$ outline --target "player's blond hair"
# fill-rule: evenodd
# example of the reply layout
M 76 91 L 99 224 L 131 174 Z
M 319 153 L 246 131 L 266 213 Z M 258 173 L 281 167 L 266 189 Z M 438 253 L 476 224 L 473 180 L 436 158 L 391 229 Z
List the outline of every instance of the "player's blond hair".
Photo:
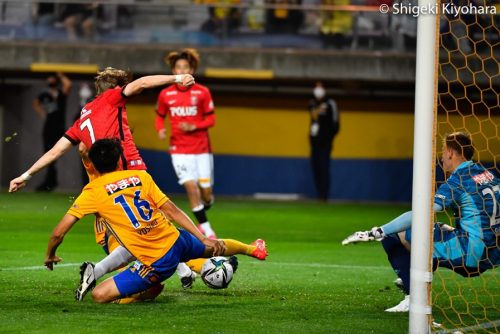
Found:
M 123 70 L 116 69 L 112 67 L 107 67 L 102 71 L 98 72 L 97 76 L 95 78 L 95 84 L 97 96 L 108 89 L 113 88 L 119 86 L 121 87 L 129 83 L 131 78 L 131 73 Z
M 444 140 L 443 140 L 446 147 L 455 151 L 463 156 L 467 160 L 471 160 L 473 156 L 475 151 L 471 138 L 470 134 L 465 132 L 455 132 L 445 136 Z
M 187 48 L 180 51 L 174 51 L 167 54 L 164 59 L 165 63 L 169 65 L 172 71 L 174 69 L 175 65 L 178 60 L 182 59 L 186 60 L 189 64 L 194 73 L 197 69 L 200 62 L 200 55 L 195 49 L 191 48 Z

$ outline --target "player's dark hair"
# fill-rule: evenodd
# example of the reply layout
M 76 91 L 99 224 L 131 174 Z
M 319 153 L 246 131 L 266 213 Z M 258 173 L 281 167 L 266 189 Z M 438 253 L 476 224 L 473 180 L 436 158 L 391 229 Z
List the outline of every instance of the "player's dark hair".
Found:
M 97 171 L 101 174 L 108 173 L 116 170 L 118 166 L 119 160 L 122 154 L 123 150 L 119 139 L 115 138 L 111 138 L 109 139 L 104 139 L 98 140 L 94 143 L 89 151 L 88 155 L 93 164 Z
M 445 138 L 445 144 L 448 149 L 451 149 L 460 154 L 467 160 L 471 160 L 474 154 L 475 150 L 473 146 L 471 138 L 469 134 L 464 132 L 453 132 L 455 133 L 448 134 Z
M 173 70 L 178 60 L 182 59 L 186 60 L 189 64 L 194 73 L 197 69 L 200 62 L 200 57 L 198 52 L 194 49 L 190 48 L 186 48 L 179 52 L 175 51 L 169 53 L 164 59 L 165 63 L 169 65 L 172 70 Z
M 102 71 L 98 72 L 97 76 L 95 78 L 95 84 L 97 96 L 108 89 L 118 87 L 116 86 L 122 87 L 129 83 L 131 79 L 131 73 L 123 70 L 116 69 L 111 67 L 107 67 Z

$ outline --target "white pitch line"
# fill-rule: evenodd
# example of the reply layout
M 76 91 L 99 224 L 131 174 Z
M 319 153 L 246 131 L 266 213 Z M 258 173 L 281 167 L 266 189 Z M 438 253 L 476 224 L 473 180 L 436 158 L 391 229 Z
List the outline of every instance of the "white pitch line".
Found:
M 252 262 L 248 264 L 274 265 L 283 266 L 292 266 L 309 267 L 322 268 L 343 269 L 359 269 L 382 270 L 390 270 L 390 266 L 373 266 L 351 265 L 332 264 L 316 263 L 299 263 L 279 262 L 275 262 L 271 260 L 270 261 L 258 262 Z
M 314 268 L 349 269 L 355 269 L 378 270 L 388 270 L 389 266 L 373 266 L 351 265 L 332 264 L 316 263 L 298 263 L 282 262 L 267 261 L 263 262 L 249 262 L 250 265 L 255 264 L 283 266 L 310 267 Z M 46 266 L 28 266 L 26 267 L 14 267 L 0 268 L 0 271 L 25 271 L 46 269 Z M 60 267 L 69 267 L 78 266 L 82 263 L 62 263 L 54 266 L 55 268 Z
M 14 267 L 0 268 L 0 271 L 26 271 L 33 270 L 48 269 L 44 266 L 28 266 L 24 267 Z M 63 263 L 59 264 L 53 266 L 56 268 L 61 267 L 69 267 L 78 266 L 82 264 L 80 263 Z

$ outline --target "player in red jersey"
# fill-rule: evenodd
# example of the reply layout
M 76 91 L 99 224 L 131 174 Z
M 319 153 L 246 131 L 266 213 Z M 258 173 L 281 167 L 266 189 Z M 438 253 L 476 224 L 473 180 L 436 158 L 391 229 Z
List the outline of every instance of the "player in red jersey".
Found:
M 96 140 L 107 138 L 119 138 L 124 149 L 121 159 L 121 168 L 145 170 L 146 166 L 141 158 L 133 140 L 126 114 L 126 103 L 129 97 L 140 93 L 145 89 L 157 87 L 176 82 L 181 85 L 186 86 L 194 84 L 194 79 L 191 74 L 169 75 L 155 75 L 142 77 L 129 83 L 131 75 L 125 71 L 108 67 L 96 75 L 95 85 L 97 94 L 94 100 L 85 105 L 81 111 L 80 117 L 56 144 L 40 158 L 24 173 L 10 182 L 9 192 L 15 192 L 26 185 L 26 183 L 33 175 L 54 162 L 63 155 L 74 145 L 80 143 L 80 152 L 82 156 L 82 161 L 87 170 L 88 164 L 82 151 L 89 149 Z M 101 245 L 109 255 L 96 265 L 97 276 L 101 276 L 117 268 L 119 264 L 130 259 L 131 255 L 112 238 L 107 238 L 100 218 L 96 216 L 95 230 L 97 243 Z M 89 174 L 89 178 L 93 180 L 93 175 Z
M 23 187 L 32 176 L 58 159 L 74 145 L 83 142 L 88 149 L 98 139 L 113 137 L 120 138 L 124 149 L 124 154 L 122 158 L 123 168 L 142 169 L 146 168 L 135 146 L 128 124 L 125 105 L 129 97 L 140 93 L 145 89 L 170 84 L 176 82 L 185 86 L 194 85 L 194 79 L 190 74 L 180 75 L 156 75 L 142 77 L 129 83 L 130 75 L 124 71 L 108 67 L 96 77 L 96 87 L 97 95 L 95 99 L 89 103 L 82 109 L 80 117 L 58 142 L 24 173 L 10 182 L 9 192 L 14 192 Z
M 212 187 L 213 183 L 213 159 L 208 131 L 215 123 L 214 105 L 208 88 L 197 83 L 188 87 L 175 84 L 163 89 L 158 97 L 155 124 L 160 139 L 166 139 L 165 119 L 167 115 L 171 125 L 170 144 L 169 151 L 171 155 L 172 163 L 178 178 L 179 184 L 183 185 L 186 190 L 192 211 L 198 222 L 198 228 L 206 236 L 215 240 L 216 236 L 207 218 L 206 212 L 213 203 Z M 166 56 L 165 61 L 170 67 L 174 75 L 194 74 L 200 62 L 199 54 L 193 49 L 185 49 L 179 52 L 171 52 Z

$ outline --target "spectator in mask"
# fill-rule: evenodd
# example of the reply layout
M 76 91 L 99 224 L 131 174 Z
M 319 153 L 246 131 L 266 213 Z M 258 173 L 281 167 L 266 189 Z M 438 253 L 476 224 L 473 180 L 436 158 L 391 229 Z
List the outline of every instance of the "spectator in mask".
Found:
M 333 99 L 326 96 L 326 92 L 321 82 L 317 82 L 313 91 L 314 98 L 309 103 L 309 108 L 311 120 L 310 131 L 311 161 L 315 185 L 317 193 L 317 198 L 322 201 L 326 201 L 328 199 L 330 184 L 330 157 L 334 138 L 339 130 L 339 114 L 336 102 Z

